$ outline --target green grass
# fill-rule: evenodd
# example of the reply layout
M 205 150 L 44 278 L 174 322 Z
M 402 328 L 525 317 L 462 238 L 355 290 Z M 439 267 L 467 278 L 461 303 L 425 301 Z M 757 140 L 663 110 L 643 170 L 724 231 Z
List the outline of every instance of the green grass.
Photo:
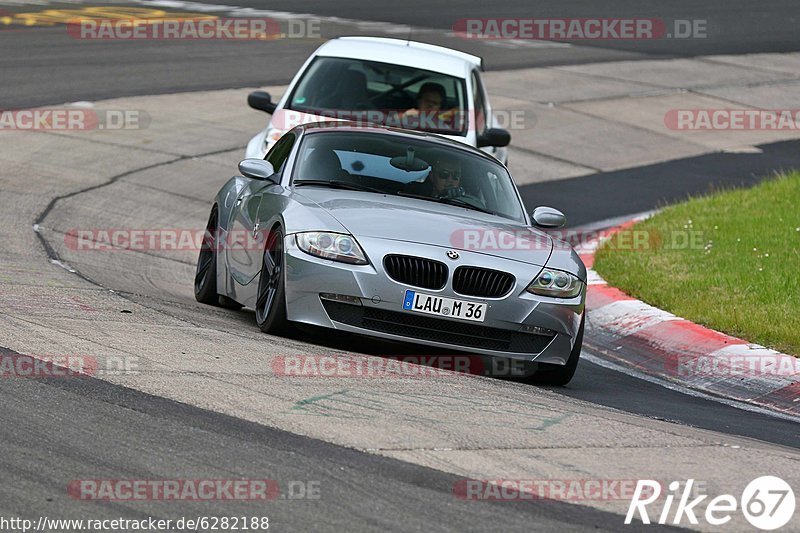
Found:
M 608 240 L 595 256 L 595 268 L 610 284 L 643 301 L 697 323 L 789 354 L 800 355 L 800 172 L 794 172 L 763 183 L 751 189 L 738 189 L 696 198 L 667 208 L 633 227 L 630 234 L 623 233 Z

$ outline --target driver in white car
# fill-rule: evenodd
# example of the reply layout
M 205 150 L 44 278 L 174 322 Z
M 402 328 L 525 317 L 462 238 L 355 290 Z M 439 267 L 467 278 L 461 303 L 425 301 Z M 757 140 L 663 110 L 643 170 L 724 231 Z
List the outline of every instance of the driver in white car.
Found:
M 445 89 L 440 83 L 428 82 L 422 85 L 418 92 L 416 100 L 417 107 L 409 109 L 402 113 L 402 118 L 404 127 L 415 129 L 419 127 L 429 120 L 434 129 L 438 129 L 442 125 L 437 125 L 437 121 L 452 121 L 457 108 L 452 109 L 445 111 L 441 110 L 446 98 L 446 93 Z

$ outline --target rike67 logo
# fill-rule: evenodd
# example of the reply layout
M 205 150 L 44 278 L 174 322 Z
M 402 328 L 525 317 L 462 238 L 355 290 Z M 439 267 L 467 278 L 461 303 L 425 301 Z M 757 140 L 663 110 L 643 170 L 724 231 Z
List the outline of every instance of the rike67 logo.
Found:
M 721 526 L 730 522 L 734 513 L 741 511 L 749 524 L 758 529 L 768 531 L 779 529 L 789 523 L 795 511 L 795 496 L 791 487 L 787 482 L 777 476 L 762 476 L 751 481 L 745 488 L 739 500 L 730 494 L 722 494 L 708 501 L 702 514 L 697 508 L 709 495 L 701 495 L 691 500 L 694 479 L 687 479 L 682 492 L 678 495 L 681 484 L 677 481 L 671 482 L 668 487 L 670 492 L 666 494 L 657 522 L 662 525 L 670 523 L 670 514 L 672 513 L 671 525 L 680 525 L 685 517 L 689 524 L 698 525 L 698 514 L 711 526 Z M 646 507 L 658 501 L 662 494 L 661 483 L 653 480 L 638 480 L 624 523 L 630 525 L 634 517 L 637 513 L 643 524 L 651 524 L 651 518 Z M 676 498 L 678 501 L 673 514 L 672 507 Z

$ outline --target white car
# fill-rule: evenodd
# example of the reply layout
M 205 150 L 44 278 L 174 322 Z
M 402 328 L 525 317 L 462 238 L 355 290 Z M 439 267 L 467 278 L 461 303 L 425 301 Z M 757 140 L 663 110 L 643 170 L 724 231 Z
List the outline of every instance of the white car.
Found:
M 279 101 L 275 103 L 266 91 L 255 91 L 248 96 L 249 106 L 272 115 L 271 122 L 248 143 L 245 157 L 263 159 L 267 152 L 284 133 L 297 125 L 331 119 L 354 120 L 433 132 L 481 149 L 505 164 L 510 134 L 504 129 L 498 128 L 480 74 L 483 59 L 466 53 L 434 45 L 397 39 L 366 37 L 341 37 L 326 42 L 311 55 L 300 69 Z

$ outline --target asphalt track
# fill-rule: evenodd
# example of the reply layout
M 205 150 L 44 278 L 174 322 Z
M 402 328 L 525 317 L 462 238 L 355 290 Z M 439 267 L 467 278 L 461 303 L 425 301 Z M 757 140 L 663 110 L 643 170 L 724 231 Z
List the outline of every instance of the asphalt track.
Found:
M 489 70 L 611 61 L 704 55 L 794 51 L 800 49 L 796 31 L 800 8 L 791 0 L 674 2 L 624 0 L 610 5 L 584 0 L 569 2 L 516 0 L 498 5 L 469 0 L 435 3 L 411 0 L 399 6 L 385 2 L 272 1 L 266 6 L 255 0 L 221 2 L 200 1 L 196 3 L 310 14 L 345 19 L 340 23 L 325 21 L 320 25 L 321 38 L 284 39 L 266 42 L 161 40 L 147 41 L 83 40 L 69 37 L 65 25 L 43 26 L 0 25 L 0 72 L 0 108 L 9 109 L 124 96 L 286 84 L 309 53 L 328 37 L 351 34 L 375 34 L 396 37 L 408 37 L 458 48 L 482 56 Z M 641 17 L 707 21 L 707 35 L 703 38 L 680 39 L 575 41 L 568 47 L 482 42 L 446 36 L 456 20 L 469 17 L 512 18 L 624 18 Z M 82 4 L 50 2 L 45 5 L 5 6 L 0 1 L 0 9 L 7 13 L 36 12 L 59 7 L 76 9 Z M 383 21 L 383 25 L 362 27 L 348 20 Z M 191 7 L 169 9 L 170 4 L 142 3 L 180 13 Z M 222 7 L 209 13 L 222 17 L 231 11 Z M 123 2 L 96 2 L 92 5 L 127 5 Z
M 667 57 L 765 52 L 797 51 L 799 44 L 796 33 L 797 17 L 800 13 L 800 8 L 790 0 L 777 0 L 753 2 L 746 0 L 716 0 L 699 2 L 690 0 L 664 2 L 657 0 L 624 0 L 611 3 L 600 3 L 590 0 L 559 1 L 555 0 L 513 0 L 500 3 L 484 3 L 473 0 L 461 0 L 435 3 L 419 0 L 404 1 L 400 6 L 378 2 L 365 5 L 357 0 L 349 0 L 333 3 L 322 0 L 301 1 L 281 0 L 270 2 L 269 9 L 379 21 L 447 30 L 452 28 L 455 20 L 469 18 L 628 18 L 645 17 L 667 20 L 707 20 L 707 37 L 701 39 L 634 41 L 609 40 L 605 41 L 565 41 L 590 47 L 647 55 L 655 54 Z M 529 58 L 515 58 L 519 66 L 537 66 L 535 54 L 526 54 Z M 248 7 L 264 7 L 256 0 L 245 0 L 236 4 Z
M 557 501 L 527 502 L 470 502 L 452 497 L 457 476 L 311 439 L 150 395 L 87 377 L 82 379 L 6 380 L 0 391 L 0 424 L 11 431 L 0 432 L 0 445 L 4 451 L 0 463 L 4 481 L 0 486 L 0 516 L 111 519 L 120 517 L 170 519 L 204 516 L 269 516 L 270 530 L 285 531 L 586 531 L 618 531 L 619 516 Z M 219 501 L 209 502 L 177 501 L 94 502 L 64 497 L 65 488 L 71 480 L 85 479 L 88 471 L 97 479 L 181 479 L 190 471 L 194 479 L 279 479 L 280 497 L 266 502 Z M 319 498 L 306 498 L 312 490 L 318 490 Z
M 618 530 L 619 516 L 592 509 L 550 502 L 538 505 L 515 503 L 468 505 L 452 497 L 454 475 L 325 443 L 88 378 L 84 380 L 5 380 L 0 388 L 0 426 L 14 429 L 0 433 L 4 453 L 0 463 L 6 482 L 0 485 L 0 512 L 4 515 L 40 516 L 45 509 L 54 516 L 159 516 L 259 514 L 254 504 L 139 504 L 127 507 L 123 504 L 74 502 L 63 497 L 65 483 L 93 471 L 97 478 L 164 476 L 171 468 L 179 476 L 191 471 L 198 477 L 267 477 L 279 479 L 321 480 L 328 491 L 321 500 L 282 500 L 269 508 L 269 516 L 279 532 L 303 525 L 304 530 L 402 531 L 453 530 Z M 58 28 L 30 28 L 17 32 L 0 32 L 2 80 L 0 84 L 0 108 L 12 108 L 140 94 L 155 94 L 286 82 L 316 43 L 125 43 L 88 43 L 71 40 Z M 563 49 L 488 51 L 490 69 L 642 57 L 795 50 L 800 48 L 791 20 L 798 8 L 791 2 L 715 2 L 702 3 L 617 2 L 618 12 L 592 2 L 537 3 L 535 16 L 612 16 L 639 15 L 717 20 L 723 30 L 712 39 L 689 42 L 610 44 L 577 48 L 569 58 Z M 526 205 L 566 205 L 572 226 L 643 211 L 712 188 L 752 183 L 776 169 L 800 166 L 797 142 L 764 146 L 764 154 L 717 154 L 606 174 L 601 189 L 595 176 L 523 187 Z M 583 361 L 572 384 L 554 392 L 648 417 L 798 448 L 798 424 L 736 409 L 711 401 L 691 397 Z M 269 8 L 447 29 L 455 17 L 532 16 L 530 2 L 505 2 L 503 9 L 467 2 L 435 6 L 414 0 L 404 4 L 402 13 L 379 3 L 365 6 L 352 2 L 271 2 Z M 372 353 L 382 351 L 353 340 L 354 344 L 328 345 Z M 326 340 L 314 335 L 300 338 L 325 346 Z M 251 320 L 250 313 L 240 312 L 242 324 Z M 243 7 L 256 2 L 236 2 Z
M 654 419 L 756 439 L 799 449 L 800 428 L 796 422 L 767 416 L 762 413 L 746 411 L 705 398 L 695 397 L 594 364 L 583 358 L 573 380 L 565 387 L 544 387 L 558 394 Z M 389 343 L 379 343 L 354 336 L 347 336 L 333 341 L 324 329 L 309 329 L 293 334 L 293 338 L 329 348 L 333 351 L 348 350 L 377 356 L 426 353 L 438 353 L 429 348 Z M 593 348 L 590 335 L 586 337 L 583 354 L 601 353 Z M 243 312 L 248 323 L 252 318 L 251 313 Z
M 533 184 L 519 187 L 526 206 L 543 205 L 561 205 L 571 227 L 580 226 L 617 217 L 641 213 L 685 199 L 691 195 L 700 195 L 731 188 L 750 186 L 783 170 L 790 170 L 800 167 L 800 141 L 787 141 L 758 146 L 762 153 L 714 153 L 639 167 L 569 179 Z

